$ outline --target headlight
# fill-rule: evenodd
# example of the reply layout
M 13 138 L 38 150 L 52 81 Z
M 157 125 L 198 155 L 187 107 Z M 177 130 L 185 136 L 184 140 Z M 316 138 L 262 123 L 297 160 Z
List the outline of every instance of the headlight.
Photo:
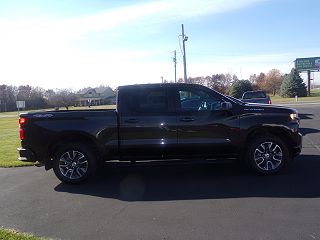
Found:
M 291 114 L 290 115 L 290 119 L 293 120 L 297 119 L 298 117 L 298 113 L 293 113 Z

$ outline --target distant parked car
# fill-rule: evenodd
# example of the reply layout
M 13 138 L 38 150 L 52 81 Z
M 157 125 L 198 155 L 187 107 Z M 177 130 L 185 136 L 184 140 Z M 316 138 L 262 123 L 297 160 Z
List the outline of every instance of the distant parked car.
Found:
M 244 92 L 242 98 L 240 100 L 244 102 L 251 103 L 257 103 L 268 104 L 272 104 L 270 97 L 263 91 L 261 90 L 257 90 L 259 91 L 250 91 Z

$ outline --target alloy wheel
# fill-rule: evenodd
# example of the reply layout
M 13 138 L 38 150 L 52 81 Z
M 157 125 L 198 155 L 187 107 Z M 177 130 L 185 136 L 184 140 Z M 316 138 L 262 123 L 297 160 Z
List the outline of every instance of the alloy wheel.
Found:
M 81 178 L 87 173 L 88 167 L 88 161 L 85 155 L 82 153 L 78 151 L 74 150 L 70 150 L 64 153 L 63 153 L 59 159 L 59 164 L 58 162 L 59 169 L 62 175 L 67 178 L 72 180 Z
M 277 144 L 273 142 L 263 142 L 255 148 L 254 153 L 254 160 L 256 164 L 257 167 L 264 171 L 271 171 L 276 169 L 281 165 L 283 158 L 283 153 L 281 147 Z

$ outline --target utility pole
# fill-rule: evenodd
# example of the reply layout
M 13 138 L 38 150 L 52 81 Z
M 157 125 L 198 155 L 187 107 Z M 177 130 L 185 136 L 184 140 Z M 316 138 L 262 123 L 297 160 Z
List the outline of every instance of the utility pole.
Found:
M 174 52 L 174 76 L 175 74 L 174 78 L 176 84 L 176 66 L 177 62 L 176 55 L 176 49 Z
M 182 23 L 182 34 L 183 50 L 183 57 L 184 73 L 184 82 L 187 83 L 187 77 L 186 62 L 186 58 L 185 43 L 188 39 L 188 38 L 189 37 L 185 36 L 184 31 L 184 26 Z
M 309 70 L 307 71 L 308 81 L 308 87 L 307 85 L 308 89 L 307 88 L 308 91 L 308 96 L 310 96 L 311 92 L 311 71 Z
M 161 76 L 162 82 L 163 83 L 164 83 L 163 76 Z

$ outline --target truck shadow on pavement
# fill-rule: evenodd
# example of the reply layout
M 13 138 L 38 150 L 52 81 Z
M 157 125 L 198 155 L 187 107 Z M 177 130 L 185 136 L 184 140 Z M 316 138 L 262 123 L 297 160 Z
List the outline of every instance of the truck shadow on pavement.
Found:
M 76 185 L 69 185 L 61 183 L 55 187 L 55 191 L 87 195 L 105 198 L 118 199 L 124 201 L 159 201 L 182 200 L 209 199 L 240 198 L 258 197 L 283 198 L 309 198 L 320 197 L 320 188 L 318 184 L 320 181 L 320 160 L 319 155 L 301 155 L 291 163 L 288 169 L 280 175 L 270 176 L 259 176 L 255 175 L 236 164 L 213 164 L 197 165 L 151 166 L 110 167 L 103 170 L 97 176 L 87 183 Z
M 318 133 L 320 132 L 320 131 L 319 129 L 307 128 L 299 128 L 299 132 L 304 136 L 309 134 Z
M 313 119 L 314 114 L 304 113 L 299 113 L 299 118 L 302 120 L 309 119 Z

